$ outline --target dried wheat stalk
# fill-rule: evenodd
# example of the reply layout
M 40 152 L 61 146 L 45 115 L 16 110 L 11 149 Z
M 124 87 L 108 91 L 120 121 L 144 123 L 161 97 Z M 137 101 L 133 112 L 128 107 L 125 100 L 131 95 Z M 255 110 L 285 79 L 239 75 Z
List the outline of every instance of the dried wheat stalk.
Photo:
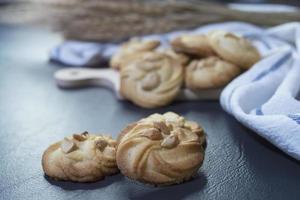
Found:
M 300 12 L 288 13 L 257 13 L 232 10 L 221 4 L 198 1 L 190 1 L 186 2 L 180 1 L 154 1 L 148 2 L 129 0 L 67 0 L 63 1 L 59 0 L 17 0 L 21 2 L 14 6 L 8 7 L 10 13 L 21 13 L 19 16 L 14 14 L 15 19 L 22 20 L 29 23 L 51 24 L 54 29 L 62 32 L 66 38 L 82 40 L 114 41 L 133 36 L 154 33 L 161 33 L 179 29 L 186 29 L 209 23 L 236 20 L 248 22 L 259 25 L 268 26 L 275 25 L 291 21 L 300 21 Z

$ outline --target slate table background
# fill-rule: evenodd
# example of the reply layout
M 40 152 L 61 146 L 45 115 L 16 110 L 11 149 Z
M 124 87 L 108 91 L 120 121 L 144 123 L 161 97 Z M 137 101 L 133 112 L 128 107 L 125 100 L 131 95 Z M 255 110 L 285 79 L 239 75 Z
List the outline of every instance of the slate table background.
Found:
M 240 199 L 300 199 L 300 163 L 288 157 L 266 141 L 241 125 L 237 121 L 222 110 L 218 102 L 177 102 L 167 107 L 151 110 L 139 108 L 128 102 L 119 102 L 110 91 L 98 88 L 88 88 L 76 90 L 62 90 L 56 87 L 53 77 L 53 73 L 62 67 L 47 62 L 49 50 L 62 39 L 58 36 L 46 30 L 28 27 L 0 25 L 0 199 L 6 200 L 11 199 L 41 199 L 45 200 L 56 199 L 150 199 Z M 44 176 L 41 165 L 41 155 L 48 145 L 70 134 L 87 130 L 93 133 L 109 133 L 116 137 L 119 131 L 127 124 L 155 112 L 161 112 L 174 111 L 202 124 L 208 135 L 208 145 L 204 164 L 199 172 L 199 176 L 190 182 L 170 187 L 162 187 L 156 188 L 131 181 L 119 174 L 96 183 L 84 184 L 52 181 Z

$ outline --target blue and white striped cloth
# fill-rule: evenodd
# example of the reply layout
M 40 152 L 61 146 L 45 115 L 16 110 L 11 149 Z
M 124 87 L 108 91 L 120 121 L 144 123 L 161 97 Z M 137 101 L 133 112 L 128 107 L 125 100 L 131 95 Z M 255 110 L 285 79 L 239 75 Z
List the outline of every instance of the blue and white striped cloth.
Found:
M 221 104 L 224 110 L 233 115 L 237 120 L 269 141 L 286 153 L 300 161 L 300 104 L 299 100 L 300 78 L 300 23 L 290 23 L 265 30 L 257 38 L 261 43 L 265 43 L 265 48 L 260 48 L 261 53 L 266 56 L 249 70 L 230 83 L 223 91 L 221 97 Z
M 290 156 L 300 160 L 300 102 L 297 100 L 300 87 L 300 23 L 290 23 L 267 29 L 263 29 L 250 24 L 238 22 L 228 22 L 203 26 L 191 31 L 180 31 L 159 35 L 152 35 L 143 37 L 144 40 L 155 39 L 161 40 L 162 44 L 160 48 L 164 48 L 168 46 L 171 39 L 183 33 L 207 33 L 216 29 L 229 31 L 242 35 L 252 41 L 254 45 L 258 48 L 263 58 L 249 70 L 232 81 L 223 91 L 220 100 L 222 106 L 224 110 L 232 115 L 244 125 L 268 140 Z M 65 64 L 75 66 L 80 66 L 99 63 L 103 60 L 107 60 L 119 47 L 114 44 L 107 44 L 87 43 L 72 41 L 67 41 L 52 51 L 51 58 L 59 61 Z

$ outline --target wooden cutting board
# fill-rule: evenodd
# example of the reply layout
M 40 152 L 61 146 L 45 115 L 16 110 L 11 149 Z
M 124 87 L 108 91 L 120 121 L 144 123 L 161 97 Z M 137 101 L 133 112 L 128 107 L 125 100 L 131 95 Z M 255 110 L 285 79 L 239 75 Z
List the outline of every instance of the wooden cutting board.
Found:
M 118 99 L 123 100 L 123 98 L 120 93 L 120 75 L 118 71 L 111 69 L 101 69 L 79 68 L 65 68 L 67 69 L 58 70 L 54 75 L 57 85 L 62 88 L 72 88 L 93 86 L 97 86 L 101 87 L 108 88 L 113 91 L 116 95 Z M 184 101 L 207 100 L 218 100 L 221 92 L 223 88 L 203 90 L 196 92 L 183 87 L 176 99 L 177 100 Z

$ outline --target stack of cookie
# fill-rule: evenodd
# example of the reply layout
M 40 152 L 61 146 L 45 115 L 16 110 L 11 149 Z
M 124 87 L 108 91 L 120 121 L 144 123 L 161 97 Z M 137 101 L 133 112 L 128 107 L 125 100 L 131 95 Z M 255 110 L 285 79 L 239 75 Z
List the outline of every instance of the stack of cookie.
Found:
M 142 41 L 135 38 L 121 45 L 120 49 L 112 58 L 110 62 L 110 66 L 115 69 L 120 70 L 121 76 L 121 94 L 127 99 L 142 107 L 151 108 L 163 106 L 168 104 L 174 100 L 183 86 L 194 91 L 211 89 L 216 88 L 222 88 L 233 79 L 244 71 L 248 69 L 261 58 L 256 48 L 246 39 L 224 31 L 214 31 L 206 35 L 182 35 L 171 41 L 171 45 L 172 49 L 156 49 L 160 45 L 159 41 L 152 40 L 148 41 Z
M 172 112 L 168 112 L 164 114 L 153 114 L 147 117 L 129 125 L 119 134 L 117 140 L 113 140 L 111 137 L 102 135 L 93 135 L 86 132 L 80 134 L 76 134 L 52 145 L 43 153 L 42 164 L 45 174 L 54 179 L 59 180 L 81 182 L 89 182 L 101 180 L 105 177 L 116 173 L 120 172 L 131 179 L 154 185 L 170 185 L 180 183 L 191 179 L 197 172 L 203 162 L 206 146 L 206 137 L 203 130 L 197 123 L 185 120 L 183 117 Z

